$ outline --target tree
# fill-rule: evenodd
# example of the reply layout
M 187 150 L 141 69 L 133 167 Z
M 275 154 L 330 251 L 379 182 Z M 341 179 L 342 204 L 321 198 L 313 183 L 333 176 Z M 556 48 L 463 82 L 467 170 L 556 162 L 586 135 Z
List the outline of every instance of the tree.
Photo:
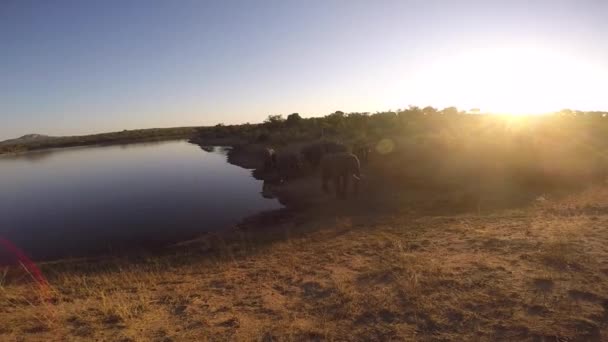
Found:
M 458 109 L 455 107 L 448 107 L 441 110 L 441 114 L 446 115 L 458 115 L 459 113 Z
M 431 106 L 427 106 L 422 109 L 422 112 L 426 115 L 433 115 L 438 113 L 437 109 Z
M 265 121 L 267 123 L 280 123 L 284 121 L 283 116 L 279 114 L 277 115 L 269 115 Z
M 289 115 L 288 114 L 286 121 L 286 123 L 290 126 L 296 126 L 300 123 L 302 119 L 298 113 L 293 113 Z
M 269 115 L 267 119 L 264 122 L 265 126 L 269 128 L 280 128 L 285 120 L 280 114 L 278 115 Z
M 422 109 L 421 108 L 417 106 L 409 105 L 407 109 L 403 109 L 402 111 L 398 112 L 398 116 L 402 117 L 413 116 L 417 116 L 422 115 L 424 114 Z
M 345 118 L 345 113 L 341 111 L 337 111 L 331 114 L 330 114 L 325 117 L 325 121 L 329 126 L 335 130 L 339 129 L 342 125 Z

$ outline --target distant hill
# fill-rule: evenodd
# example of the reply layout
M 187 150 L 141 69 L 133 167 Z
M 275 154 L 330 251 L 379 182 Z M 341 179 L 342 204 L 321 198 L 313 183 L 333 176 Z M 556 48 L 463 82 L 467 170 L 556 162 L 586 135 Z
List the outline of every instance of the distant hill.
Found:
M 134 142 L 151 141 L 158 141 L 174 139 L 188 139 L 194 136 L 197 131 L 200 127 L 176 127 L 174 128 L 154 128 L 148 129 L 126 130 L 115 132 L 77 136 L 67 136 L 55 137 L 38 134 L 28 134 L 16 139 L 7 140 L 0 142 L 0 154 L 13 153 L 50 148 L 57 148 L 103 144 L 125 144 Z
M 14 145 L 25 144 L 34 142 L 38 142 L 47 141 L 55 138 L 50 136 L 39 134 L 28 134 L 21 137 L 15 139 L 11 139 L 3 141 L 0 141 L 0 145 Z

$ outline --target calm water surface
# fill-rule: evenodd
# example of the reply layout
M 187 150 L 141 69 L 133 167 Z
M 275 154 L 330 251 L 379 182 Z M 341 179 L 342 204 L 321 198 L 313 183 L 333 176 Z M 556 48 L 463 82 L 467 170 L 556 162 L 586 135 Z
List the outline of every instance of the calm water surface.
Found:
M 266 210 L 276 209 L 281 206 L 276 200 L 263 198 L 260 194 L 262 183 L 251 177 L 250 171 L 227 163 L 225 149 L 217 147 L 210 153 L 184 141 L 48 150 L 13 156 L 0 156 L 0 237 L 4 237 L 36 259 L 43 259 L 85 255 L 133 246 L 155 246 L 195 236 L 201 233 L 230 227 L 245 217 Z

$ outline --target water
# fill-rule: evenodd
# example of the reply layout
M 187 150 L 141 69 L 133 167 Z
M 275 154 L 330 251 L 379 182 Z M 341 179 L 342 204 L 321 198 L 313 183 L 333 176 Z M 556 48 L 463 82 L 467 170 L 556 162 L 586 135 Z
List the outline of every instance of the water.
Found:
M 193 237 L 202 233 L 231 227 L 245 217 L 262 211 L 280 208 L 277 200 L 261 197 L 262 183 L 251 177 L 251 171 L 226 163 L 226 149 L 218 147 L 208 152 L 184 141 L 166 142 L 97 147 L 74 148 L 39 151 L 15 156 L 0 156 L 0 236 L 10 241 L 36 260 L 87 255 L 138 246 L 157 246 Z

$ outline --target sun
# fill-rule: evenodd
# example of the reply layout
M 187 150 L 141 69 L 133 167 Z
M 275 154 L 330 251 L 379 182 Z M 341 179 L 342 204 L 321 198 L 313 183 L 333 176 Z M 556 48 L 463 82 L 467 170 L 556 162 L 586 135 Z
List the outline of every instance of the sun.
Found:
M 421 74 L 417 84 L 421 90 L 428 92 L 426 97 L 438 102 L 455 104 L 462 108 L 479 108 L 484 112 L 515 115 L 548 113 L 565 108 L 586 109 L 593 109 L 603 97 L 600 92 L 608 73 L 605 67 L 592 64 L 586 60 L 559 52 L 532 46 L 512 46 L 495 48 L 473 49 L 441 58 L 430 64 L 425 76 Z

